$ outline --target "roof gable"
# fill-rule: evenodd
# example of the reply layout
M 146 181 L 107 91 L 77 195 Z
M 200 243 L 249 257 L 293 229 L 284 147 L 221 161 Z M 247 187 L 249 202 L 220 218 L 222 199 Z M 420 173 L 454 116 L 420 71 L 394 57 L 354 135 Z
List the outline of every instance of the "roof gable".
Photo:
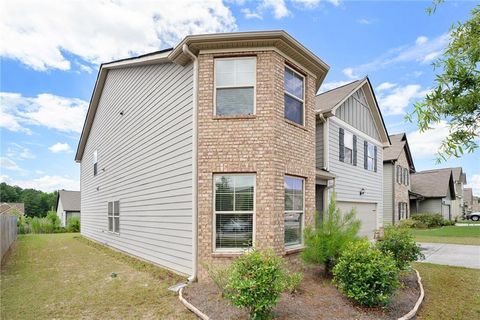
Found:
M 56 205 L 56 209 L 58 209 L 59 201 L 60 203 L 61 200 L 64 211 L 80 211 L 81 207 L 81 195 L 80 191 L 59 190 L 58 192 Z
M 407 138 L 406 133 L 397 134 L 391 135 L 389 137 L 392 145 L 384 149 L 383 156 L 383 161 L 385 162 L 394 161 L 398 160 L 404 150 L 411 172 L 415 172 L 415 168 L 412 155 L 409 146 Z
M 418 172 L 412 175 L 411 176 L 411 188 L 412 192 L 419 194 L 425 197 L 432 197 L 441 198 L 445 197 L 450 193 L 451 196 L 455 197 L 455 192 L 454 188 L 453 175 L 451 170 L 431 170 Z

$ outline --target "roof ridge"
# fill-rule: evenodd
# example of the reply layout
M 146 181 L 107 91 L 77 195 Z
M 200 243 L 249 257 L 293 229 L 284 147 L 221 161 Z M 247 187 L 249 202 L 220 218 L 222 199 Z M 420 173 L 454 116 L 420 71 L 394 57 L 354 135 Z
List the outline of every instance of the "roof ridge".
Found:
M 354 80 L 350 82 L 337 87 L 333 88 L 321 93 L 317 94 L 316 97 L 317 97 L 324 94 L 328 93 L 335 90 L 340 89 L 346 86 L 353 84 L 353 83 L 361 81 L 365 79 L 365 78 L 361 79 Z

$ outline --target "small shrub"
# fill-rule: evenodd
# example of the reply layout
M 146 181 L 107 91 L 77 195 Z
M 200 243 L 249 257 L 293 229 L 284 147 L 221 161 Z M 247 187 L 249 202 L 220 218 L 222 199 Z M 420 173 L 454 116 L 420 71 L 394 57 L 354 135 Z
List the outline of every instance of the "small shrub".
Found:
M 299 272 L 292 272 L 294 273 L 286 274 L 286 280 L 285 287 L 286 291 L 290 293 L 294 293 L 298 290 L 303 279 L 303 273 Z
M 230 300 L 232 304 L 238 307 L 247 308 L 249 311 L 251 319 L 268 319 L 271 315 L 271 311 L 276 305 L 282 292 L 288 290 L 289 278 L 288 272 L 285 269 L 283 259 L 270 250 L 265 251 L 251 250 L 233 261 L 229 269 L 224 294 L 226 298 Z
M 75 217 L 70 217 L 67 222 L 67 226 L 66 231 L 69 232 L 80 232 L 80 217 L 73 216 Z
M 225 293 L 225 291 L 227 286 L 230 269 L 230 268 L 221 267 L 210 265 L 202 262 L 202 266 L 206 269 L 207 273 L 212 280 L 222 293 L 222 297 Z
M 31 233 L 31 228 L 30 223 L 31 225 L 31 219 L 30 217 L 26 217 L 23 215 L 19 215 L 17 219 L 17 225 L 18 233 L 20 234 L 24 234 Z
M 399 287 L 399 272 L 394 259 L 390 253 L 385 254 L 378 249 L 367 240 L 352 242 L 343 252 L 333 270 L 333 281 L 342 293 L 362 305 L 368 306 L 385 305 L 389 300 L 394 291 Z
M 336 207 L 335 196 L 334 194 L 330 201 L 328 210 L 323 222 L 315 228 L 311 226 L 306 228 L 304 233 L 305 245 L 305 249 L 300 255 L 303 260 L 308 263 L 320 264 L 324 264 L 326 273 L 330 273 L 331 269 L 342 252 L 349 243 L 358 239 L 357 235 L 360 228 L 360 221 L 356 219 L 354 210 L 344 214 Z
M 444 220 L 442 215 L 440 214 L 416 214 L 411 216 L 411 219 L 422 222 L 423 223 L 427 226 L 427 228 L 441 227 L 443 223 Z
M 442 226 L 454 226 L 456 222 L 457 221 L 452 220 L 454 221 L 451 220 L 445 219 L 442 221 Z
M 386 254 L 390 252 L 395 260 L 397 267 L 401 270 L 408 270 L 411 262 L 415 261 L 424 256 L 423 255 L 420 250 L 420 248 L 415 241 L 411 232 L 409 229 L 392 226 L 385 228 L 384 238 L 377 242 L 377 246 L 382 252 Z
M 46 218 L 49 220 L 50 220 L 54 230 L 60 228 L 61 224 L 61 223 L 60 219 L 55 211 L 48 211 Z

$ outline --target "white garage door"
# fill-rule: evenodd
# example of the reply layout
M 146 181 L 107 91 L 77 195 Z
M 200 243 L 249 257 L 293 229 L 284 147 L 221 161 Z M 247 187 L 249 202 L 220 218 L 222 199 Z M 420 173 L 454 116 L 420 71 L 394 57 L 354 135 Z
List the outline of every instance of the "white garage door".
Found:
M 354 206 L 356 209 L 356 216 L 361 222 L 361 226 L 359 234 L 361 237 L 366 236 L 370 239 L 373 239 L 375 233 L 376 227 L 377 216 L 376 207 L 377 207 L 376 203 L 364 203 L 344 202 L 340 201 L 336 203 L 338 207 L 341 211 L 343 213 L 349 212 Z

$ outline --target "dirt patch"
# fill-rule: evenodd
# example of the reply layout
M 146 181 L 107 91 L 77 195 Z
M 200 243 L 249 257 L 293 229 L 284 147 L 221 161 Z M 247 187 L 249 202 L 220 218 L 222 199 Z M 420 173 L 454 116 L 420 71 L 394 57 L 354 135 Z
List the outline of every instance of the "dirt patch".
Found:
M 321 276 L 320 268 L 304 267 L 304 278 L 297 293 L 291 294 L 283 294 L 274 312 L 274 319 L 397 319 L 410 311 L 415 304 L 420 294 L 416 276 L 413 271 L 401 278 L 402 286 L 392 298 L 390 304 L 383 308 L 364 308 L 357 305 L 343 296 L 331 282 L 331 280 Z M 227 300 L 223 299 L 217 287 L 212 283 L 196 283 L 185 288 L 183 292 L 184 298 L 213 320 L 220 319 L 248 319 L 247 312 L 230 305 Z

